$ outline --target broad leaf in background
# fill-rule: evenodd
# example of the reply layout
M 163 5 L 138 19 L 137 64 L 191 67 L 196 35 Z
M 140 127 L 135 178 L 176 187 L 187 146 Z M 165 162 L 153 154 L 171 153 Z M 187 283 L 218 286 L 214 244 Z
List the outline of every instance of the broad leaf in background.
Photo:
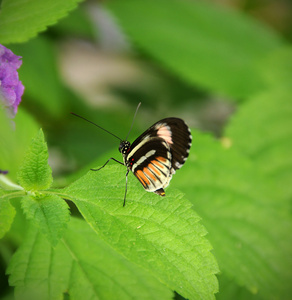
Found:
M 6 176 L 15 181 L 16 181 L 16 175 L 20 165 L 23 161 L 24 157 L 24 154 L 28 147 L 31 140 L 36 134 L 39 128 L 39 127 L 33 118 L 28 114 L 20 108 L 19 108 L 14 121 L 9 120 L 6 116 L 2 110 L 0 110 L 0 139 L 1 143 L 0 152 L 0 170 L 8 170 L 9 172 Z
M 69 0 L 63 1 L 53 0 L 49 1 L 43 0 L 28 0 L 24 1 L 20 0 L 15 0 L 11 1 L 7 0 L 3 0 L 1 4 L 0 17 L 0 43 L 3 44 L 24 42 L 35 36 L 40 32 L 45 30 L 48 26 L 56 23 L 61 18 L 68 14 L 68 12 L 75 8 L 81 0 Z
M 235 300 L 258 300 L 262 298 L 258 296 L 259 295 L 253 294 L 244 287 L 240 286 L 237 285 L 234 281 L 234 280 L 229 278 L 223 274 L 220 274 L 218 277 L 220 291 L 216 296 L 216 300 L 224 300 L 228 299 Z
M 263 78 L 259 75 L 255 67 L 258 61 L 264 56 L 278 47 L 282 44 L 279 37 L 263 25 L 262 26 L 243 14 L 215 4 L 209 4 L 203 1 L 177 0 L 151 0 L 145 1 L 125 0 L 123 1 L 110 1 L 107 5 L 116 18 L 118 22 L 133 41 L 139 47 L 189 82 L 231 97 L 245 97 L 259 91 L 265 86 Z
M 226 136 L 231 139 L 232 144 L 243 153 L 249 156 L 259 170 L 266 174 L 277 190 L 279 198 L 274 201 L 278 200 L 291 201 L 292 193 L 292 157 L 291 153 L 292 145 L 292 112 L 291 91 L 275 89 L 277 90 L 266 92 L 254 97 L 242 106 L 238 112 L 231 121 L 225 133 Z M 264 111 L 265 113 L 258 113 Z
M 1 198 L 1 192 L 0 195 L 0 240 L 10 228 L 14 218 L 15 214 L 15 210 L 13 206 L 10 203 L 8 199 Z
M 52 175 L 52 171 L 48 163 L 48 151 L 47 147 L 42 130 L 40 129 L 36 137 L 32 141 L 30 147 L 25 156 L 24 161 L 22 165 L 18 174 L 18 178 L 21 185 L 26 191 L 33 191 L 44 190 L 49 188 L 53 180 Z
M 68 293 L 71 299 L 115 299 L 118 294 L 120 299 L 160 299 L 171 300 L 173 295 L 171 291 L 149 274 L 128 261 L 103 242 L 89 226 L 82 220 L 72 218 L 69 227 L 60 243 L 53 249 L 46 239 L 33 227 L 30 228 L 25 241 L 16 253 L 11 261 L 8 271 L 10 275 L 10 283 L 16 287 L 16 299 L 62 299 L 64 293 Z
M 23 197 L 21 201 L 22 207 L 28 219 L 32 221 L 33 224 L 40 228 L 41 232 L 45 235 L 53 246 L 57 244 L 63 233 L 70 219 L 69 208 L 66 202 L 61 198 L 55 195 L 47 195 L 33 196 L 29 196 Z
M 103 239 L 126 258 L 147 270 L 170 288 L 187 298 L 213 299 L 218 288 L 215 274 L 219 271 L 216 262 L 210 251 L 212 246 L 205 237 L 206 233 L 205 228 L 199 223 L 200 219 L 191 208 L 191 204 L 179 193 L 174 191 L 165 198 L 144 191 L 141 185 L 134 177 L 130 175 L 126 206 L 122 207 L 125 184 L 125 169 L 119 166 L 108 166 L 105 170 L 98 172 L 90 172 L 63 190 L 62 195 L 73 201 L 86 220 L 97 233 Z
M 246 286 L 252 293 L 261 295 L 264 299 L 284 298 L 291 294 L 292 263 L 291 258 L 292 245 L 291 240 L 292 225 L 289 214 L 284 211 L 285 205 L 281 205 L 277 200 L 278 194 L 271 182 L 265 178 L 249 160 L 232 148 L 227 149 L 211 137 L 192 131 L 194 141 L 189 158 L 182 171 L 185 177 L 178 176 L 172 180 L 183 190 L 194 205 L 194 209 L 199 213 L 208 231 L 208 237 L 214 248 L 214 253 L 217 259 L 221 271 L 227 276 L 234 279 L 238 284 Z
M 97 28 L 92 23 L 87 12 L 87 7 L 81 4 L 78 8 L 73 11 L 66 17 L 62 19 L 54 26 L 50 28 L 53 32 L 59 35 L 64 35 L 67 39 L 68 36 L 73 37 L 78 37 L 93 40 L 97 38 Z
M 28 102 L 34 102 L 34 104 L 29 104 L 40 114 L 52 114 L 55 118 L 64 114 L 64 110 L 63 109 L 66 105 L 64 88 L 60 81 L 57 66 L 56 50 L 53 45 L 52 41 L 42 36 L 40 36 L 24 44 L 15 45 L 9 46 L 13 51 L 22 57 L 23 63 L 22 67 L 20 70 L 19 75 L 25 87 L 24 99 Z
M 238 112 L 232 119 L 226 130 L 225 135 L 230 138 L 233 145 L 252 159 L 260 170 L 274 183 L 279 196 L 278 200 L 291 201 L 292 195 L 292 157 L 291 153 L 292 145 L 292 103 L 291 99 L 292 57 L 292 48 L 285 48 L 274 53 L 262 62 L 262 74 L 270 85 L 270 89 L 251 98 L 248 102 L 241 106 Z M 264 71 L 265 65 L 269 65 L 269 70 Z
M 289 44 L 289 46 L 282 47 L 271 53 L 266 57 L 259 61 L 258 66 L 262 76 L 266 81 L 269 85 L 269 89 L 282 89 L 291 90 L 292 88 L 291 82 L 292 70 L 292 48 Z

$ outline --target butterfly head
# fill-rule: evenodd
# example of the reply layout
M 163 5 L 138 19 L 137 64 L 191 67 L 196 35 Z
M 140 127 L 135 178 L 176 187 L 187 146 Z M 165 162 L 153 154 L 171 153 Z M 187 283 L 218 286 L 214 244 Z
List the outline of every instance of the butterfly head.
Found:
M 119 152 L 120 152 L 124 155 L 128 153 L 129 150 L 131 145 L 129 141 L 124 140 L 123 142 L 122 140 L 119 146 Z

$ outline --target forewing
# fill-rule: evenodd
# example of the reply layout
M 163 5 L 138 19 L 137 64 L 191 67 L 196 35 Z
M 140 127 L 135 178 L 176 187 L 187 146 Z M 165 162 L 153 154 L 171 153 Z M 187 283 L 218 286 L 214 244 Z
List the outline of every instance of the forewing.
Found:
M 180 169 L 188 157 L 192 141 L 192 138 L 190 130 L 184 121 L 178 118 L 167 118 L 159 121 L 154 124 L 133 142 L 132 147 L 133 149 L 142 142 L 151 138 L 160 138 L 167 143 L 171 153 L 172 158 L 171 160 L 172 172 L 174 173 L 176 169 Z

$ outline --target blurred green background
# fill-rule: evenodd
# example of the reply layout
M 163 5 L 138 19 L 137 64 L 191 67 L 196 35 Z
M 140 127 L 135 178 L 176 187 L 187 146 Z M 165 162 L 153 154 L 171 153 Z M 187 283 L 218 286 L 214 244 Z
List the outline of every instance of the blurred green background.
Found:
M 249 258 L 255 242 L 257 250 L 266 245 L 252 239 L 253 228 L 249 222 L 267 226 L 258 226 L 269 238 L 270 224 L 278 225 L 271 237 L 286 235 L 284 225 L 287 217 L 277 219 L 283 210 L 291 209 L 292 188 L 291 181 L 292 114 L 291 105 L 292 52 L 291 48 L 292 30 L 292 1 L 278 0 L 197 1 L 161 0 L 152 1 L 117 0 L 113 1 L 84 1 L 78 7 L 33 38 L 20 40 L 21 43 L 3 43 L 23 58 L 23 64 L 19 72 L 26 89 L 15 120 L 16 128 L 15 137 L 5 140 L 7 147 L 2 149 L 2 169 L 9 169 L 10 178 L 14 180 L 26 149 L 39 127 L 43 128 L 49 149 L 49 162 L 53 170 L 55 187 L 63 187 L 93 167 L 101 165 L 111 156 L 122 159 L 118 149 L 119 142 L 115 138 L 70 114 L 74 112 L 87 118 L 122 138 L 126 137 L 138 102 L 142 103 L 129 138 L 130 142 L 155 122 L 163 118 L 173 116 L 183 118 L 194 131 L 192 151 L 194 155 L 172 181 L 172 185 L 184 191 L 202 219 L 202 223 L 206 228 L 222 273 L 219 277 L 221 294 L 217 295 L 218 299 L 252 299 L 261 287 L 259 299 L 267 299 L 267 295 L 275 296 L 269 292 L 269 281 L 265 281 L 265 274 L 271 281 L 280 273 L 285 273 L 277 264 L 282 255 L 275 248 L 264 249 L 262 258 L 267 260 L 269 269 L 264 275 L 265 261 L 256 275 L 258 282 L 253 284 L 253 269 L 258 265 L 250 263 L 247 267 L 243 258 Z M 199 133 L 195 129 L 210 133 L 224 143 L 223 147 Z M 239 222 L 234 216 L 242 210 L 246 209 L 247 213 Z M 233 235 L 237 224 L 240 232 L 238 241 Z M 229 258 L 229 252 L 224 250 L 226 245 L 234 256 L 234 261 Z M 204 158 L 197 163 L 194 158 L 197 154 Z M 216 180 L 223 185 L 217 191 Z M 274 214 L 274 208 L 280 209 L 280 214 Z M 231 153 L 226 151 L 232 146 Z M 292 278 L 284 274 L 285 279 Z
M 208 79 L 208 73 L 218 72 L 218 78 L 226 75 L 230 80 L 237 75 L 232 74 L 228 68 L 219 72 L 215 64 L 221 59 L 222 69 L 226 63 L 236 64 L 233 58 L 243 53 L 234 52 L 240 47 L 232 40 L 236 35 L 246 49 L 253 47 L 250 40 L 240 36 L 241 27 L 249 26 L 248 20 L 257 25 L 255 35 L 263 38 L 263 47 L 277 48 L 279 37 L 291 38 L 291 3 L 287 1 L 198 1 L 210 4 L 211 12 L 203 6 L 204 11 L 200 12 L 201 6 L 195 7 L 192 16 L 179 15 L 180 3 L 154 2 L 150 1 L 148 5 L 133 1 L 107 1 L 103 2 L 89 1 L 84 2 L 68 15 L 46 31 L 25 43 L 8 45 L 16 54 L 23 56 L 23 64 L 20 70 L 20 77 L 26 89 L 19 109 L 29 111 L 44 130 L 49 145 L 51 166 L 55 175 L 63 175 L 86 166 L 103 154 L 113 150 L 119 159 L 118 142 L 113 137 L 70 115 L 70 111 L 80 114 L 97 123 L 122 138 L 126 136 L 137 104 L 141 101 L 142 105 L 130 137 L 131 142 L 147 128 L 159 119 L 170 116 L 176 116 L 185 119 L 190 127 L 212 132 L 217 136 L 221 136 L 223 127 L 240 102 L 245 100 L 253 91 L 233 92 L 238 84 L 238 91 L 243 89 L 248 78 L 244 77 L 229 90 L 212 83 L 217 75 Z M 231 10 L 244 13 L 252 19 L 243 21 L 247 24 L 233 23 L 231 16 L 221 28 L 216 23 L 221 19 L 220 12 Z M 182 65 L 186 51 L 196 59 L 197 55 L 205 66 L 186 70 L 172 62 L 173 57 L 177 57 L 177 64 Z M 244 57 L 237 57 L 239 71 L 248 72 L 253 54 L 244 54 Z M 239 25 L 233 32 L 226 31 L 225 36 L 221 36 L 225 26 L 229 31 L 228 22 Z M 158 36 L 160 28 L 169 36 Z M 222 51 L 222 57 L 211 54 Z M 182 8 L 181 13 L 187 12 L 187 8 Z M 156 43 L 155 32 L 160 43 Z M 103 157 L 96 163 L 103 163 Z M 170 40 L 169 45 L 163 40 Z M 194 63 L 186 61 L 186 65 Z M 247 34 L 243 27 L 243 34 Z M 204 49 L 211 49 L 209 53 Z

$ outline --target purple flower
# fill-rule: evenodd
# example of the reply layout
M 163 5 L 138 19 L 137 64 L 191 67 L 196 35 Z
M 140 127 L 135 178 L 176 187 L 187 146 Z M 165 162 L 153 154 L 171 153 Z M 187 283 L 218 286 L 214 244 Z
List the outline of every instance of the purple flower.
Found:
M 21 97 L 24 91 L 24 87 L 19 79 L 17 69 L 21 66 L 22 62 L 20 59 L 22 57 L 16 55 L 9 49 L 0 44 L 0 100 L 3 104 L 9 111 L 12 115 L 14 117 L 17 111 L 18 106 L 21 101 Z

